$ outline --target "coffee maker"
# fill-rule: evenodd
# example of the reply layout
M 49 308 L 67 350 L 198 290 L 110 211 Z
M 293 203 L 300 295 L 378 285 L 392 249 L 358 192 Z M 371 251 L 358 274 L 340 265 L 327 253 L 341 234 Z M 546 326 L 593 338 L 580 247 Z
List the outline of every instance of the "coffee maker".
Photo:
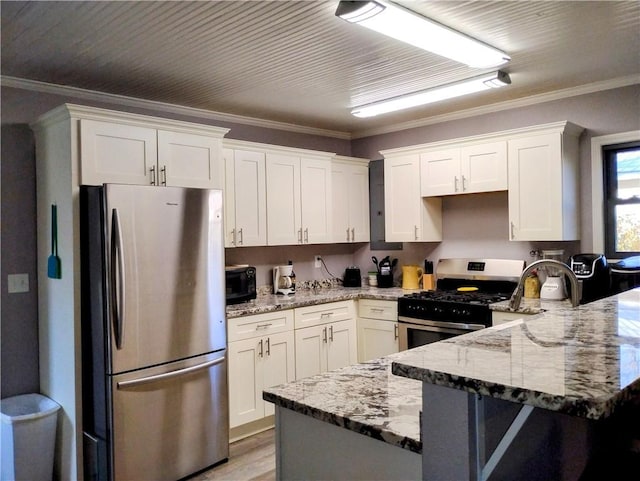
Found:
M 274 294 L 290 295 L 295 293 L 295 276 L 291 261 L 288 265 L 274 266 L 273 271 L 273 282 Z

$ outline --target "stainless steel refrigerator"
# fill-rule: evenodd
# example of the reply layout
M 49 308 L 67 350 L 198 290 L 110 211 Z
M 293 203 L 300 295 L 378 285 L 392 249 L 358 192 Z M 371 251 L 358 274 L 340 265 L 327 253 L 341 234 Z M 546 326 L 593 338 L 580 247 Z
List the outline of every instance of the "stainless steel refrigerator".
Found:
M 83 414 L 85 479 L 114 480 L 177 480 L 228 458 L 228 413 L 223 230 L 222 225 L 222 192 L 215 190 L 106 184 L 102 186 L 82 186 L 80 192 L 81 278 L 82 294 Z

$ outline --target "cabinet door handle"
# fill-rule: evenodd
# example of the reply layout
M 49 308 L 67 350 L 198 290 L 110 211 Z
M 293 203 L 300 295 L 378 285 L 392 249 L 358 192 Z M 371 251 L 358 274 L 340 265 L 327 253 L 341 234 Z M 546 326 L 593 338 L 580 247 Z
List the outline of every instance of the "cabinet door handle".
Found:
M 456 176 L 454 176 L 454 191 L 457 192 L 458 192 L 458 177 Z
M 236 230 L 234 227 L 231 232 L 232 238 L 231 242 L 235 247 L 236 243 Z
M 307 243 L 309 242 L 308 233 L 308 228 L 305 228 L 304 232 L 304 236 L 305 236 L 304 242 Z
M 394 340 L 397 340 L 399 336 L 399 327 L 397 323 L 395 324 L 394 325 Z
M 380 313 L 384 312 L 384 309 L 382 308 L 371 308 L 372 313 L 373 312 L 377 312 Z
M 298 229 L 298 241 L 301 245 L 302 243 L 302 228 Z
M 327 329 L 325 326 L 323 329 L 323 342 L 326 343 L 327 343 Z
M 515 238 L 515 233 L 514 228 L 515 230 L 515 226 L 512 220 L 510 223 L 510 228 L 511 240 L 514 240 Z
M 154 166 L 150 167 L 151 182 L 149 183 L 152 185 L 156 185 L 156 168 L 157 167 Z
M 267 338 L 266 341 L 266 355 L 269 356 L 270 356 L 270 338 Z
M 346 230 L 346 241 L 349 242 L 350 240 L 350 231 L 348 227 Z
M 351 241 L 354 242 L 355 242 L 355 228 L 352 228 L 351 231 Z
M 266 323 L 264 324 L 257 324 L 256 326 L 256 330 L 268 329 L 272 324 L 273 323 Z
M 418 240 L 418 226 L 416 225 L 414 225 L 414 239 L 417 240 Z
M 464 175 L 462 175 L 462 190 L 463 192 L 466 191 L 466 179 Z
M 335 313 L 331 312 L 323 312 L 325 313 L 321 313 L 321 319 L 327 318 L 332 316 Z
M 333 338 L 333 326 L 330 326 L 329 329 L 329 339 L 332 343 L 334 339 Z
M 163 186 L 165 186 L 167 185 L 166 180 L 166 166 L 163 166 L 161 169 L 161 181 Z
M 239 232 L 239 245 L 243 245 L 243 228 L 240 228 L 238 232 Z
M 263 340 L 261 339 L 259 343 L 259 357 L 264 357 L 263 344 Z

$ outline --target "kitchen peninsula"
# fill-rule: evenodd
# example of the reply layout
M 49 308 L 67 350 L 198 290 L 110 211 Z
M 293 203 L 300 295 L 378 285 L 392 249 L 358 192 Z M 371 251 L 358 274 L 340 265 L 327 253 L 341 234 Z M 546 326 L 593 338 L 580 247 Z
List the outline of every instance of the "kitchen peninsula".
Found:
M 604 464 L 610 469 L 620 468 L 619 459 L 628 460 L 625 442 L 638 437 L 638 428 L 627 421 L 636 420 L 640 390 L 640 288 L 572 309 L 559 302 L 558 308 L 480 331 L 265 390 L 263 398 L 276 404 L 277 479 L 425 479 L 434 480 L 487 479 L 578 479 L 586 472 L 595 472 Z

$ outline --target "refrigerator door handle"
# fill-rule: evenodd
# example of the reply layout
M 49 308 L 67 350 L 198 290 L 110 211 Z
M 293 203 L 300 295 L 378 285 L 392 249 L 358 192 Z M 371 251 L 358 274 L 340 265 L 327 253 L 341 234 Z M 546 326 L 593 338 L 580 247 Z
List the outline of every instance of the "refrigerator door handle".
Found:
M 114 324 L 114 330 L 116 345 L 116 349 L 121 349 L 123 344 L 125 312 L 125 299 L 124 295 L 125 291 L 124 261 L 123 242 L 121 232 L 121 228 L 118 211 L 115 207 L 112 211 L 111 250 L 111 285 L 112 316 Z
M 127 381 L 121 381 L 117 383 L 117 389 L 124 389 L 169 379 L 185 375 L 208 368 L 226 361 L 224 355 L 223 357 L 193 366 L 161 374 L 141 378 Z

